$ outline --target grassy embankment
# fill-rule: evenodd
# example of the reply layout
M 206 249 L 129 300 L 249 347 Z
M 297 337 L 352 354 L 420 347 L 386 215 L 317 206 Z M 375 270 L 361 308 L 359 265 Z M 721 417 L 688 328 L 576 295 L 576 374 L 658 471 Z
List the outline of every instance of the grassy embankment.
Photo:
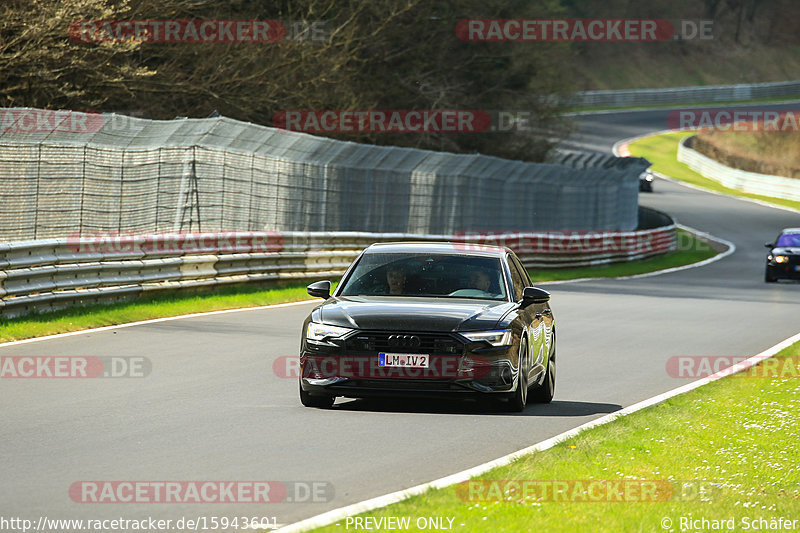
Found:
M 800 141 L 798 137 L 797 124 L 793 124 L 795 129 L 790 124 L 786 124 L 788 130 L 779 132 L 700 131 L 692 148 L 703 154 L 728 166 L 746 171 L 800 179 Z

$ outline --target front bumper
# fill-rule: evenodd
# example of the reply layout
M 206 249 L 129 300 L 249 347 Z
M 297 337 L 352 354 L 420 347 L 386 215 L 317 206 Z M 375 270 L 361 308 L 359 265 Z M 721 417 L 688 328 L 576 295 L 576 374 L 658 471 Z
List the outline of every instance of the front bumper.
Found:
M 778 279 L 785 279 L 800 280 L 800 256 L 789 256 L 790 258 L 787 263 L 776 263 L 771 261 L 767 263 L 767 269 L 771 277 Z
M 356 398 L 371 397 L 406 396 L 436 397 L 481 395 L 514 392 L 518 368 L 515 359 L 509 356 L 516 351 L 513 346 L 491 347 L 485 343 L 470 343 L 456 334 L 416 334 L 423 338 L 422 345 L 415 348 L 387 347 L 382 341 L 392 333 L 386 332 L 358 332 L 339 342 L 321 343 L 305 342 L 300 358 L 300 384 L 303 390 L 312 394 L 323 394 Z M 380 367 L 378 363 L 381 351 L 430 355 L 428 368 Z

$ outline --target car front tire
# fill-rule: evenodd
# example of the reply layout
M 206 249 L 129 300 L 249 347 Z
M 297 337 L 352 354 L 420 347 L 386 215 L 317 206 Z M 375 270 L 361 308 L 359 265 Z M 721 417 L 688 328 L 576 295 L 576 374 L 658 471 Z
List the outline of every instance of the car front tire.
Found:
M 508 404 L 508 411 L 513 412 L 522 412 L 527 404 L 528 398 L 528 392 L 529 386 L 528 377 L 530 372 L 529 365 L 529 358 L 527 354 L 527 345 L 524 340 L 520 345 L 519 358 L 519 370 L 517 374 L 517 385 L 516 390 L 509 399 Z
M 538 403 L 550 403 L 553 399 L 556 380 L 556 343 L 554 334 L 548 361 L 546 373 L 543 383 L 531 391 L 530 397 L 531 401 Z
M 300 398 L 302 405 L 306 407 L 327 409 L 331 407 L 335 400 L 335 396 L 325 395 L 312 395 L 302 389 L 300 385 Z
M 771 274 L 770 269 L 769 267 L 766 267 L 765 272 L 765 282 L 768 283 L 772 283 L 776 282 L 776 278 Z

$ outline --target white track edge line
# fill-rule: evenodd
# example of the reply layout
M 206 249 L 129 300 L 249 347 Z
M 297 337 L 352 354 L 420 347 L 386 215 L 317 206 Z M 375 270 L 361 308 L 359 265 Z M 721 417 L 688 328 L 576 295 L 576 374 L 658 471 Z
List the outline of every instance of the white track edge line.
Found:
M 332 510 L 286 526 L 277 531 L 284 533 L 296 533 L 328 525 L 344 518 L 396 503 L 431 489 L 439 489 L 465 481 L 497 467 L 504 466 L 521 457 L 539 451 L 544 451 L 569 438 L 587 429 L 607 424 L 616 419 L 663 402 L 669 399 L 730 375 L 743 371 L 776 354 L 787 347 L 800 341 L 800 332 L 760 353 L 709 376 L 665 392 L 596 419 L 523 449 L 463 471 L 409 488 Z
M 85 334 L 101 332 L 111 330 L 156 323 L 182 319 L 230 313 L 286 307 L 318 302 L 315 300 L 301 300 L 303 301 L 289 302 L 252 307 L 247 307 L 194 313 L 158 318 L 144 320 L 113 325 L 56 334 L 0 343 L 0 348 L 7 346 L 18 345 Z

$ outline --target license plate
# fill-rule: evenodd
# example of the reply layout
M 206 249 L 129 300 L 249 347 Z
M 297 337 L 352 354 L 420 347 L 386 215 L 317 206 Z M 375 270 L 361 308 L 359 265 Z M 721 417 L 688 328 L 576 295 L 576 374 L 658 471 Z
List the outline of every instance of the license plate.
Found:
M 413 354 L 391 353 L 378 353 L 378 367 L 393 367 L 416 368 L 428 368 L 429 364 L 429 354 Z
M 800 272 L 800 265 L 795 265 L 794 268 L 795 271 Z

